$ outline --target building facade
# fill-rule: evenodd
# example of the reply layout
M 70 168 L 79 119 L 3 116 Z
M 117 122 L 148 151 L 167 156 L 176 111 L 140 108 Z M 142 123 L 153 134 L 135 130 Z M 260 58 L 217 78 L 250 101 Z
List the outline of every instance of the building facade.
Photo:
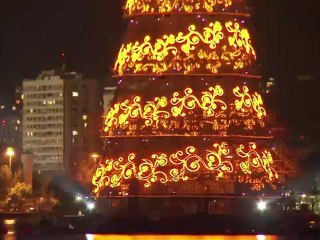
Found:
M 100 146 L 99 131 L 99 123 L 102 110 L 100 103 L 101 96 L 99 89 L 98 82 L 93 79 L 88 79 L 82 74 L 74 72 L 68 72 L 53 70 L 48 71 L 43 71 L 36 79 L 30 80 L 24 80 L 23 85 L 23 152 L 33 154 L 34 158 L 33 169 L 39 171 L 57 171 L 66 170 L 71 172 L 75 169 L 78 162 L 83 160 L 87 160 L 90 153 L 99 150 Z

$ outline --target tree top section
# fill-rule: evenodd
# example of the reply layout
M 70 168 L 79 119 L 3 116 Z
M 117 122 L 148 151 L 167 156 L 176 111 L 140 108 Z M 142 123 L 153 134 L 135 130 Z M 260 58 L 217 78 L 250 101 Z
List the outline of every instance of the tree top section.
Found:
M 124 7 L 124 11 L 126 16 L 144 15 L 155 15 L 159 14 L 163 15 L 170 14 L 221 14 L 242 15 L 249 16 L 249 12 L 245 0 L 126 0 Z

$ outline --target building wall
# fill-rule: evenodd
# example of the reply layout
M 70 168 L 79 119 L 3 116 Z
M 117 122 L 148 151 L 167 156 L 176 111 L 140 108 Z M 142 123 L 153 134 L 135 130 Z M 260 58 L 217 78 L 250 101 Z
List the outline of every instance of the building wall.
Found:
M 23 168 L 23 179 L 25 183 L 30 185 L 31 187 L 33 184 L 33 155 L 31 154 L 22 154 L 21 156 L 21 160 Z
M 37 79 L 33 80 L 27 80 L 23 82 L 23 92 L 24 96 L 23 105 L 23 152 L 28 152 L 34 154 L 34 170 L 63 170 L 64 150 L 63 138 L 64 134 L 64 97 L 63 93 L 64 85 L 64 81 L 59 76 L 51 75 L 48 73 L 42 73 L 44 74 Z
M 102 98 L 102 90 L 97 80 L 93 79 L 85 79 L 79 76 L 75 79 L 67 79 L 65 86 L 65 143 L 65 156 L 66 154 L 65 168 L 70 170 L 71 173 L 75 171 L 80 161 L 89 161 L 91 152 L 101 152 L 101 142 L 100 133 L 102 109 L 100 105 Z

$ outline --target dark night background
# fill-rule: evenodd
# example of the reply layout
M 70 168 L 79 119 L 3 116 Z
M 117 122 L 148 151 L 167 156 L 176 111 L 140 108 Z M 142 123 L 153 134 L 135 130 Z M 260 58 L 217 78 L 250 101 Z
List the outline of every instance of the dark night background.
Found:
M 97 77 L 111 73 L 111 68 L 125 30 L 126 22 L 122 17 L 120 0 L 0 0 L 0 104 L 7 103 L 12 98 L 14 86 L 21 84 L 22 79 L 34 77 L 42 70 L 62 66 L 61 52 L 66 54 L 65 60 L 68 70 L 75 70 Z M 318 5 L 318 0 L 250 0 L 249 4 L 253 9 L 252 13 L 256 36 L 254 36 L 262 72 L 265 77 L 275 77 L 277 81 L 277 90 L 267 99 L 270 106 L 278 116 L 278 121 L 289 128 L 297 136 L 306 134 L 316 141 L 320 141 L 320 109 L 319 58 L 320 46 L 319 27 L 320 17 Z M 313 76 L 307 81 L 301 81 L 296 77 L 302 75 Z

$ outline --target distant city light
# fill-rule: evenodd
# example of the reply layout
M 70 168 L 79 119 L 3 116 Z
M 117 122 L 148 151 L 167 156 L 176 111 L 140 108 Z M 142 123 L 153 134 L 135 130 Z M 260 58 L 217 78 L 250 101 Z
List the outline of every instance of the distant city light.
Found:
M 95 207 L 95 203 L 91 202 L 88 202 L 87 205 L 88 210 L 93 210 Z
M 76 201 L 80 202 L 80 201 L 84 200 L 83 199 L 81 195 L 77 195 L 75 199 L 76 199 Z
M 79 95 L 79 93 L 77 92 L 72 92 L 72 96 L 74 97 L 78 97 Z
M 262 200 L 258 202 L 257 203 L 257 209 L 262 212 L 266 210 L 267 208 L 267 202 L 266 202 Z
M 267 239 L 265 235 L 258 235 L 256 236 L 257 240 L 266 240 Z
M 94 240 L 94 235 L 90 234 L 86 234 L 86 239 L 89 240 Z

